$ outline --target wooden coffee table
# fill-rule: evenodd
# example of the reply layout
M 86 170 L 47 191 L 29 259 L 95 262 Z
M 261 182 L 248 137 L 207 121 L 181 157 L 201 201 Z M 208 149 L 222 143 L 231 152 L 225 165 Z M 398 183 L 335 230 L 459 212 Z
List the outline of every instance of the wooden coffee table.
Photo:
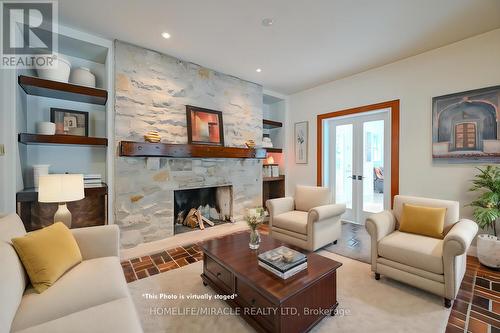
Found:
M 227 301 L 248 323 L 258 331 L 265 332 L 305 332 L 309 330 L 327 315 L 333 315 L 334 311 L 338 304 L 336 296 L 336 271 L 342 264 L 314 253 L 303 251 L 308 256 L 308 269 L 286 280 L 282 280 L 266 270 L 258 266 L 257 258 L 258 254 L 285 244 L 263 235 L 259 250 L 250 250 L 248 245 L 249 239 L 249 233 L 241 232 L 206 241 L 200 244 L 204 254 L 203 271 L 201 275 L 204 285 L 210 285 L 217 293 L 227 295 L 236 294 L 236 298 Z

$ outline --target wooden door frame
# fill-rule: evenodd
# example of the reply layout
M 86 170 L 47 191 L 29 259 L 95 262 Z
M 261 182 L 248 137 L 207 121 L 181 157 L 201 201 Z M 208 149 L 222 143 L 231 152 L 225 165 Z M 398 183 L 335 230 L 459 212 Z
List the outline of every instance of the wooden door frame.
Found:
M 345 116 L 359 114 L 389 108 L 391 116 L 391 206 L 393 205 L 394 197 L 395 195 L 399 194 L 399 152 L 400 130 L 400 100 L 393 100 L 390 101 L 367 105 L 359 107 L 341 110 L 323 114 L 317 115 L 317 185 L 322 187 L 323 169 L 323 121 L 328 119 Z

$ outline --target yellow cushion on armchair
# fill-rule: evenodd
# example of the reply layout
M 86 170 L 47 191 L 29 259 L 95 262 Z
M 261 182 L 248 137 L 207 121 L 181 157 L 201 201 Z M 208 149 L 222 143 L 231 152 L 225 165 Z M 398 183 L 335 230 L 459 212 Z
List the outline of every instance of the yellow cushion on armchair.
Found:
M 63 223 L 58 222 L 43 229 L 31 232 L 22 237 L 14 238 L 12 240 L 13 245 L 18 255 L 24 266 L 34 288 L 39 294 L 52 285 L 68 270 L 82 261 L 81 253 L 76 241 L 71 232 Z
M 440 208 L 420 206 L 405 204 L 404 203 L 401 218 L 399 231 L 404 232 L 418 234 L 435 238 L 443 238 L 444 221 L 446 212 L 446 208 Z

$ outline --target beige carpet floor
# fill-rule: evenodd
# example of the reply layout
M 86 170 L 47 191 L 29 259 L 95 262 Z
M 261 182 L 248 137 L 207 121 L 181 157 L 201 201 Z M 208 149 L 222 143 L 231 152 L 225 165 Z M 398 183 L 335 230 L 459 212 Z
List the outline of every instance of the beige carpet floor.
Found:
M 326 317 L 314 328 L 312 332 L 444 332 L 450 311 L 443 307 L 441 298 L 411 287 L 383 277 L 378 281 L 374 280 L 368 264 L 347 258 L 322 250 L 320 254 L 343 263 L 338 272 L 339 309 L 346 314 L 342 316 Z M 145 332 L 187 332 L 191 333 L 202 332 L 206 333 L 253 332 L 253 329 L 237 316 L 227 315 L 201 316 L 181 314 L 188 308 L 202 308 L 206 307 L 223 309 L 228 306 L 221 300 L 171 300 L 149 299 L 144 297 L 144 293 L 155 294 L 191 295 L 216 295 L 209 287 L 204 287 L 201 281 L 202 261 L 181 268 L 129 283 L 130 289 Z M 164 308 L 174 309 L 180 313 L 165 314 Z

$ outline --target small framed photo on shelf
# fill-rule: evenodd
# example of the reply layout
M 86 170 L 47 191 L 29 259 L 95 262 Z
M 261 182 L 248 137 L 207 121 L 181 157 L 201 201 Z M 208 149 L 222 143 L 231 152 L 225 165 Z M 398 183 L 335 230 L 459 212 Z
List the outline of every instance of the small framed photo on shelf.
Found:
M 89 113 L 87 112 L 71 110 L 55 108 L 50 108 L 50 121 L 56 124 L 56 134 L 64 135 L 89 136 Z
M 188 105 L 186 105 L 188 140 L 188 144 L 202 144 L 224 146 L 224 132 L 223 127 L 222 112 Z

